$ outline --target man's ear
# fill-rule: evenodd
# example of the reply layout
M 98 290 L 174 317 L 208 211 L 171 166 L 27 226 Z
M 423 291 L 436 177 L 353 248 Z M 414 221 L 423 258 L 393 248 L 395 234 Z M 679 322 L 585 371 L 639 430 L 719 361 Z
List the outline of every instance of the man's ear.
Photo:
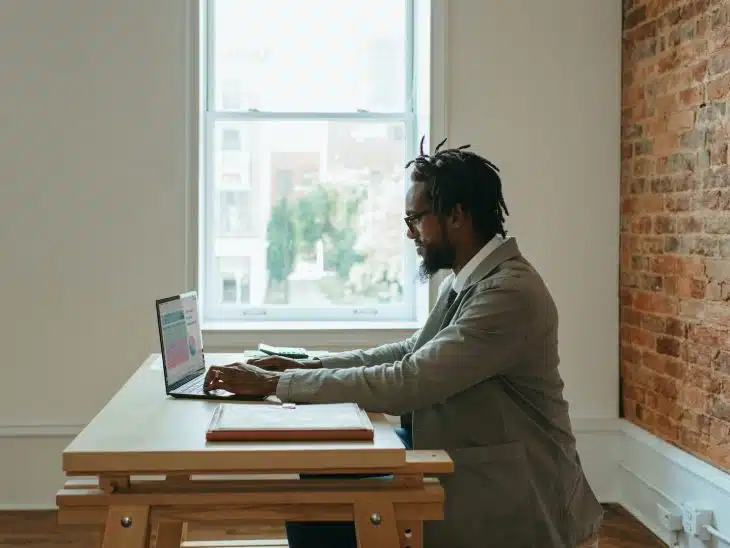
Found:
M 457 203 L 454 207 L 451 214 L 451 222 L 455 228 L 459 228 L 464 225 L 466 215 L 461 205 Z

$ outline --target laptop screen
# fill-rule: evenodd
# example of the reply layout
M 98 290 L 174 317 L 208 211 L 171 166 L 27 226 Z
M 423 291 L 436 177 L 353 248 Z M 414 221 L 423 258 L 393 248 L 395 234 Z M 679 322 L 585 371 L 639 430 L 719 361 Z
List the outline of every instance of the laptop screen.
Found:
M 174 297 L 158 300 L 157 304 L 162 356 L 167 386 L 171 388 L 178 384 L 200 374 L 205 368 L 205 364 L 202 349 L 202 337 L 198 314 L 197 292 L 190 292 Z

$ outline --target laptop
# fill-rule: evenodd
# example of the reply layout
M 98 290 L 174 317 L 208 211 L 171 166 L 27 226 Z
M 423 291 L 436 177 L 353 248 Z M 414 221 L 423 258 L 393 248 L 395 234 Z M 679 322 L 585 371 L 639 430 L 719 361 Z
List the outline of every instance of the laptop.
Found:
M 206 371 L 206 365 L 202 339 L 202 331 L 200 323 L 197 291 L 190 291 L 185 293 L 156 300 L 157 318 L 165 385 L 167 395 L 176 398 L 201 399 L 230 399 L 261 400 L 262 397 L 240 396 L 221 390 L 205 393 L 203 387 Z

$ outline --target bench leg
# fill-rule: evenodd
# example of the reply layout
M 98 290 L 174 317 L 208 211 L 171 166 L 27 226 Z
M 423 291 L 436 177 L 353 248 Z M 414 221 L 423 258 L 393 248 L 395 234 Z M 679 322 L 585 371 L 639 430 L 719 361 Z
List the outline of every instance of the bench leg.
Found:
M 394 508 L 392 503 L 386 499 L 377 499 L 373 498 L 356 502 L 354 508 L 355 525 L 358 548 L 400 548 L 400 537 L 396 521 Z
M 423 548 L 423 523 L 419 521 L 398 521 L 398 528 L 400 536 L 400 548 Z
M 157 526 L 156 548 L 180 548 L 185 539 L 187 532 L 187 524 L 182 522 L 163 522 Z
M 148 548 L 149 542 L 149 506 L 109 506 L 102 544 L 102 548 Z

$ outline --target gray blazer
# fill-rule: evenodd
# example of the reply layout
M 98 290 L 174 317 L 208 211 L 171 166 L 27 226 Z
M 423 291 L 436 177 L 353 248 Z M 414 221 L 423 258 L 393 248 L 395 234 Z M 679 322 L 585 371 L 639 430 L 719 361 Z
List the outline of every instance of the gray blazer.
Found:
M 279 382 L 277 394 L 284 401 L 313 402 L 356 402 L 367 410 L 397 415 L 412 413 L 413 444 L 415 449 L 446 449 L 455 463 L 455 473 L 440 478 L 445 491 L 445 519 L 424 524 L 425 548 L 573 548 L 600 528 L 602 509 L 585 478 L 575 444 L 558 367 L 558 317 L 555 303 L 538 273 L 520 253 L 515 240 L 510 237 L 477 268 L 450 308 L 446 305 L 454 274 L 440 286 L 439 297 L 423 328 L 407 340 L 370 349 L 333 354 L 322 359 L 323 369 L 286 371 Z

